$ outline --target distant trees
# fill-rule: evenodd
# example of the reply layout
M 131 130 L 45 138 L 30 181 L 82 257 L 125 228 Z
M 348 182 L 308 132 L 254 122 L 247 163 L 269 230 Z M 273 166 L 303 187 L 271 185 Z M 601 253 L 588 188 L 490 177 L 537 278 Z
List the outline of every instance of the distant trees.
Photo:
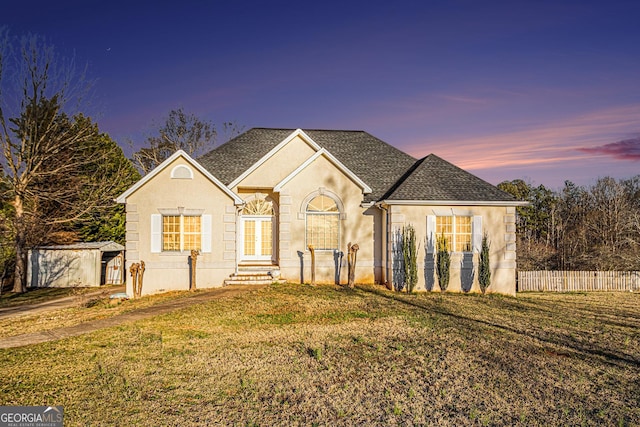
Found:
M 158 130 L 157 134 L 147 137 L 144 147 L 133 153 L 133 161 L 143 174 L 148 173 L 178 150 L 182 150 L 192 157 L 197 157 L 213 149 L 218 139 L 218 131 L 212 122 L 202 119 L 191 113 L 187 113 L 181 108 L 170 111 Z M 222 136 L 228 139 L 241 133 L 242 127 L 232 122 L 223 122 L 222 127 Z
M 62 61 L 40 36 L 23 37 L 19 42 L 0 31 L 0 89 L 9 87 L 16 91 L 12 94 L 0 93 L 0 144 L 3 156 L 4 173 L 0 175 L 3 201 L 9 204 L 11 208 L 2 210 L 10 223 L 5 234 L 13 237 L 12 250 L 14 258 L 14 292 L 23 292 L 26 288 L 27 247 L 44 243 L 56 243 L 78 240 L 82 228 L 89 225 L 98 216 L 102 222 L 116 209 L 112 198 L 140 177 L 119 148 L 106 134 L 100 133 L 97 125 L 89 118 L 79 113 L 69 115 L 65 110 L 71 100 L 84 89 L 82 77 L 76 77 L 74 63 Z M 9 75 L 15 79 L 4 85 L 2 79 Z
M 591 187 L 578 186 L 568 180 L 559 192 L 554 192 L 542 186 L 535 187 L 520 180 L 506 181 L 497 186 L 521 200 L 529 201 L 531 206 L 517 208 L 518 218 L 517 223 L 519 268 L 526 269 L 606 270 L 613 269 L 631 270 L 640 269 L 640 182 L 640 176 L 625 180 L 616 180 L 610 177 L 599 178 Z

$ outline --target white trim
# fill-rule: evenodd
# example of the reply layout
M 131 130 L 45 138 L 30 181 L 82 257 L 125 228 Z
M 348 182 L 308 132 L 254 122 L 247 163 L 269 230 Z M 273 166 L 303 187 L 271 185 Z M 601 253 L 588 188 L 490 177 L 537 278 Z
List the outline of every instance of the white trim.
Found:
M 319 189 L 311 193 L 306 197 L 301 205 L 301 209 L 299 214 L 302 214 L 302 218 L 305 222 L 304 232 L 305 236 L 305 252 L 308 252 L 308 219 L 309 215 L 331 215 L 338 216 L 338 225 L 337 236 L 338 248 L 333 248 L 315 249 L 322 252 L 341 250 L 340 249 L 341 230 L 342 228 L 341 221 L 346 220 L 346 214 L 342 200 L 338 195 L 323 187 L 320 187 Z M 309 212 L 308 210 L 310 202 L 320 195 L 323 195 L 333 200 L 339 212 Z
M 208 214 L 202 214 L 201 217 L 201 253 L 212 253 L 212 215 Z
M 475 216 L 469 215 L 457 215 L 453 214 L 447 215 L 427 215 L 427 221 L 431 221 L 431 217 L 433 217 L 433 228 L 435 235 L 436 240 L 437 238 L 437 218 L 452 218 L 452 222 L 451 224 L 452 228 L 451 233 L 452 240 L 451 241 L 451 253 L 473 253 L 474 233 L 473 227 L 475 226 L 474 220 Z M 467 251 L 457 251 L 456 248 L 458 241 L 457 236 L 461 235 L 465 235 L 468 233 L 459 233 L 457 230 L 457 222 L 459 218 L 470 218 L 471 229 L 470 244 L 471 248 Z M 476 217 L 481 218 L 480 215 Z M 436 241 L 437 246 L 437 240 Z
M 277 152 L 285 146 L 292 140 L 297 137 L 299 137 L 317 151 L 322 148 L 314 141 L 301 129 L 297 129 L 292 133 L 244 172 L 232 182 L 229 185 L 230 189 L 236 186 L 248 176 L 257 169 L 269 159 L 274 156 Z
M 426 240 L 425 245 L 426 249 L 426 253 L 431 254 L 435 253 L 436 245 L 436 237 L 435 233 L 436 229 L 436 215 L 427 215 L 426 228 Z
M 285 185 L 312 163 L 321 156 L 325 156 L 335 166 L 361 188 L 364 194 L 368 194 L 372 192 L 370 187 L 329 152 L 325 148 L 321 148 L 274 187 L 274 191 L 277 192 L 281 191 L 283 186 Z
M 275 216 L 257 215 L 243 215 L 239 217 L 242 231 L 242 245 L 240 246 L 241 260 L 244 261 L 275 261 L 276 233 L 275 222 Z M 255 255 L 246 255 L 244 251 L 245 247 L 245 241 L 244 226 L 247 221 L 253 221 L 255 224 L 255 236 L 254 245 Z M 262 227 L 264 222 L 269 222 L 271 225 L 272 236 L 271 241 L 271 255 L 262 255 L 263 244 L 262 237 Z
M 397 205 L 430 206 L 493 206 L 508 207 L 529 206 L 530 202 L 520 201 L 462 201 L 440 200 L 429 201 L 427 200 L 382 200 L 376 204 Z
M 340 197 L 335 193 L 321 186 L 319 189 L 308 194 L 303 200 L 300 206 L 300 209 L 298 213 L 298 219 L 302 220 L 306 218 L 307 211 L 309 203 L 316 197 L 321 195 L 325 195 L 330 198 L 335 202 L 339 212 L 340 216 L 340 220 L 346 220 L 346 211 L 343 203 Z
M 472 221 L 472 248 L 473 252 L 477 253 L 481 252 L 483 233 L 482 224 L 482 216 L 474 215 Z
M 162 253 L 162 214 L 151 214 L 151 221 L 150 250 L 151 253 Z
M 126 203 L 126 199 L 133 193 L 157 175 L 176 159 L 180 157 L 184 158 L 187 162 L 201 173 L 222 190 L 226 194 L 234 200 L 234 204 L 239 205 L 243 203 L 242 199 L 234 193 L 226 186 L 186 153 L 182 150 L 179 150 L 164 161 L 114 200 L 118 203 Z

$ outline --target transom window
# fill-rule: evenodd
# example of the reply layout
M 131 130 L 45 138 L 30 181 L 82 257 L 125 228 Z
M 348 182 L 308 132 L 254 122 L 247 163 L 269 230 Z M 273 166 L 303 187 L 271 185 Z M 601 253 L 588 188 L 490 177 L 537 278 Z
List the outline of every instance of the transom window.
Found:
M 340 213 L 335 200 L 325 195 L 319 195 L 310 200 L 306 208 L 306 240 L 307 246 L 311 245 L 317 250 L 333 250 L 339 248 L 339 235 Z
M 162 251 L 178 251 L 201 250 L 201 216 L 166 215 L 162 217 Z
M 436 216 L 436 238 L 441 238 L 443 235 L 447 240 L 447 250 L 457 252 L 471 252 L 472 248 L 472 216 Z
M 260 199 L 256 199 L 247 203 L 242 211 L 243 215 L 269 216 L 273 216 L 274 212 L 273 203 L 270 201 Z

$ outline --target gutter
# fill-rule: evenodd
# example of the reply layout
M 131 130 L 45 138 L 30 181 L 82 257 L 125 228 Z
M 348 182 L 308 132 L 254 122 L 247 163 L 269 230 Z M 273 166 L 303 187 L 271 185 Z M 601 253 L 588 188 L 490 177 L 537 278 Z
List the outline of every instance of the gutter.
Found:
M 383 204 L 388 205 L 398 205 L 421 206 L 488 206 L 511 207 L 516 207 L 529 206 L 531 203 L 524 201 L 480 201 L 436 200 L 382 200 L 376 203 L 378 206 Z

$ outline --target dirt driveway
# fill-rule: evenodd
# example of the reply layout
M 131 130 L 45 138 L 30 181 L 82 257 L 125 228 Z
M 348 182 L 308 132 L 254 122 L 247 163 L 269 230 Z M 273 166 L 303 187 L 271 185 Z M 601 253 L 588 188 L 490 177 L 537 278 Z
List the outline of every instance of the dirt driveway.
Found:
M 40 314 L 50 311 L 79 306 L 85 303 L 92 298 L 105 298 L 112 294 L 125 292 L 125 285 L 120 286 L 111 286 L 105 289 L 101 289 L 88 293 L 58 298 L 43 302 L 34 304 L 28 304 L 4 307 L 0 307 L 0 319 L 3 319 L 20 316 Z
M 224 297 L 229 297 L 242 293 L 261 289 L 269 285 L 233 285 L 227 287 L 204 290 L 191 297 L 167 301 L 151 306 L 132 311 L 108 318 L 87 322 L 72 326 L 51 330 L 8 337 L 0 339 L 0 349 L 12 348 L 52 341 L 85 334 L 101 329 L 119 325 L 124 323 L 136 321 L 167 313 L 178 309 Z M 43 307 L 31 307 L 35 310 L 49 309 L 51 305 Z M 33 312 L 23 311 L 22 314 L 33 314 Z M 66 308 L 63 301 L 59 308 Z M 14 311 L 13 316 L 20 315 Z M 5 311 L 5 315 L 12 315 Z M 12 309 L 21 307 L 8 307 Z M 67 300 L 66 304 L 71 304 Z M 77 305 L 77 303 L 68 306 Z

